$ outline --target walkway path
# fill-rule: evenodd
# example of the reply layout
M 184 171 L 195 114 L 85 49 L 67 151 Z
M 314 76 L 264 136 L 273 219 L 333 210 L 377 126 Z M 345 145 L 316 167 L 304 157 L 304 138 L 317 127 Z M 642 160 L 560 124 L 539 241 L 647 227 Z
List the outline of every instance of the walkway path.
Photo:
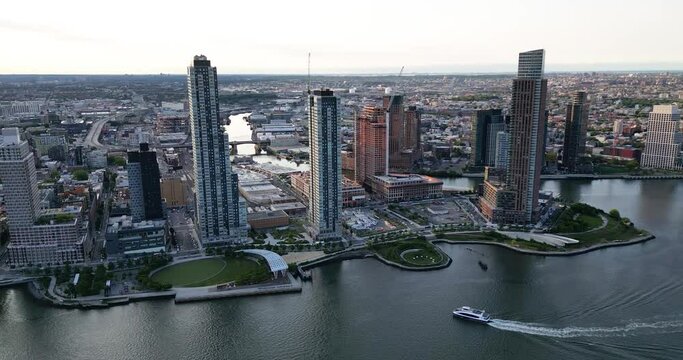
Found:
M 600 230 L 604 228 L 608 225 L 608 220 L 605 215 L 600 215 L 601 219 L 602 219 L 602 223 L 599 227 L 588 230 L 587 231 L 570 233 L 560 233 L 563 235 L 570 235 L 583 234 L 592 232 Z

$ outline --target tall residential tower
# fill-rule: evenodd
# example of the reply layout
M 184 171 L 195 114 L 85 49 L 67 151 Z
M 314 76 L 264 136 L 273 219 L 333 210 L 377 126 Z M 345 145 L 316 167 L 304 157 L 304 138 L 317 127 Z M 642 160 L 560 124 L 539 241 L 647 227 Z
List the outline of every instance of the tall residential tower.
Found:
M 21 138 L 18 128 L 3 128 L 0 140 L 0 180 L 2 184 L 8 223 L 10 232 L 10 242 L 7 248 L 9 256 L 9 264 L 21 266 L 28 265 L 52 265 L 61 264 L 67 261 L 74 263 L 83 261 L 88 243 L 89 237 L 78 214 L 81 209 L 74 209 L 76 214 L 64 212 L 60 209 L 41 209 L 34 157 L 27 141 Z
M 540 185 L 540 177 L 544 156 L 545 120 L 547 85 L 547 81 L 544 77 L 544 49 L 519 53 L 518 76 L 513 82 L 510 129 L 510 150 L 509 165 L 507 171 L 507 182 L 518 193 L 515 201 L 514 210 L 523 213 L 523 219 L 527 222 L 533 221 L 533 213 L 537 208 Z
M 388 170 L 387 165 L 388 161 L 387 154 L 387 132 L 385 120 L 385 111 L 380 107 L 365 105 L 356 119 L 355 160 L 355 179 L 359 184 L 369 186 L 370 177 L 377 175 L 386 175 Z
M 529 223 L 535 220 L 540 186 L 540 177 L 544 154 L 544 143 L 545 133 L 547 80 L 543 78 L 544 64 L 544 49 L 519 53 L 518 75 L 513 81 L 511 110 L 509 128 L 509 150 L 506 171 L 491 171 L 491 179 L 487 170 L 483 187 L 483 195 L 480 199 L 480 207 L 485 216 L 494 223 Z
M 472 130 L 474 137 L 472 152 L 473 166 L 492 166 L 495 164 L 496 148 L 496 139 L 498 132 L 505 130 L 504 118 L 500 109 L 492 109 L 488 110 L 477 110 L 472 116 Z
M 674 169 L 681 169 L 681 160 L 680 156 L 682 137 L 679 126 L 681 116 L 680 111 L 676 105 L 655 105 L 649 115 L 647 136 L 644 151 L 641 158 L 641 166 L 645 168 Z
M 315 90 L 309 97 L 309 130 L 311 175 L 311 186 L 309 200 L 309 220 L 313 237 L 319 240 L 330 240 L 339 238 L 341 234 L 340 218 L 342 205 L 342 183 L 341 162 L 340 119 L 338 111 L 338 99 L 331 90 Z
M 141 143 L 139 146 L 139 151 L 129 151 L 127 168 L 129 179 L 129 184 L 131 203 L 131 214 L 134 222 L 146 220 L 160 219 L 164 216 L 162 208 L 160 184 L 160 173 L 157 161 L 157 155 L 155 151 L 150 151 L 148 143 Z
M 193 150 L 197 225 L 197 230 L 203 244 L 208 244 L 240 241 L 246 234 L 246 221 L 238 193 L 237 174 L 232 173 L 229 157 L 229 143 L 228 136 L 225 132 L 219 114 L 217 70 L 204 55 L 194 56 L 193 64 L 188 67 L 188 102 L 190 109 L 190 120 Z
M 576 172 L 579 159 L 585 153 L 585 149 L 587 126 L 589 114 L 589 105 L 587 95 L 585 91 L 578 91 L 574 93 L 571 103 L 567 105 L 566 121 L 564 141 L 562 163 L 565 168 L 572 172 Z

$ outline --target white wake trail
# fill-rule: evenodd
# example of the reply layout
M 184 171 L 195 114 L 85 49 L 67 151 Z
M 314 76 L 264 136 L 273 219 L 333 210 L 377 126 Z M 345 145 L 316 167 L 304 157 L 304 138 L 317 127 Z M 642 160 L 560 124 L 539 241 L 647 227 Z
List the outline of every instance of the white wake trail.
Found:
M 616 337 L 643 334 L 683 332 L 683 320 L 648 322 L 632 322 L 623 326 L 607 327 L 573 327 L 555 328 L 541 324 L 528 323 L 522 322 L 498 319 L 493 319 L 488 325 L 501 330 L 542 336 L 562 338 L 587 337 Z

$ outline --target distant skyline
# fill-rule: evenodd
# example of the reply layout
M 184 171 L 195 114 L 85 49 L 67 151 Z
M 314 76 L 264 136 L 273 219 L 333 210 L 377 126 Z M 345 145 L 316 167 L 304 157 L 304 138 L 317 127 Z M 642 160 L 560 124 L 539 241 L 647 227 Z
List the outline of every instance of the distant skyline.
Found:
M 406 73 L 486 73 L 515 72 L 518 52 L 540 48 L 546 49 L 546 71 L 622 71 L 683 70 L 683 49 L 679 45 L 678 14 L 683 13 L 683 2 L 670 0 L 628 0 L 578 1 L 504 0 L 449 2 L 426 0 L 407 5 L 394 1 L 367 1 L 351 0 L 334 5 L 306 0 L 299 2 L 267 1 L 196 3 L 168 1 L 163 4 L 124 0 L 108 5 L 81 0 L 58 2 L 40 0 L 4 4 L 0 19 L 0 35 L 5 49 L 0 65 L 0 74 L 183 74 L 195 54 L 205 54 L 222 74 L 306 74 L 307 53 L 312 52 L 311 74 L 356 74 L 397 73 L 403 65 Z

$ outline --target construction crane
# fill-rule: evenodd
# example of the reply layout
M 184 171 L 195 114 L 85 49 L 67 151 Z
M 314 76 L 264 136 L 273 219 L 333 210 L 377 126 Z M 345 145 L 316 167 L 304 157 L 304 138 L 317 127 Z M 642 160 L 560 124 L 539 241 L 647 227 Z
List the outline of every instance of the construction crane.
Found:
M 391 132 L 390 129 L 391 125 L 390 116 L 391 112 L 390 110 L 392 106 L 396 96 L 397 91 L 392 90 L 392 92 L 386 107 L 385 112 L 386 143 L 385 162 L 385 175 L 389 175 L 389 165 L 390 145 L 389 147 L 390 140 L 390 136 Z M 404 69 L 404 66 L 402 66 L 398 75 L 399 81 Z

